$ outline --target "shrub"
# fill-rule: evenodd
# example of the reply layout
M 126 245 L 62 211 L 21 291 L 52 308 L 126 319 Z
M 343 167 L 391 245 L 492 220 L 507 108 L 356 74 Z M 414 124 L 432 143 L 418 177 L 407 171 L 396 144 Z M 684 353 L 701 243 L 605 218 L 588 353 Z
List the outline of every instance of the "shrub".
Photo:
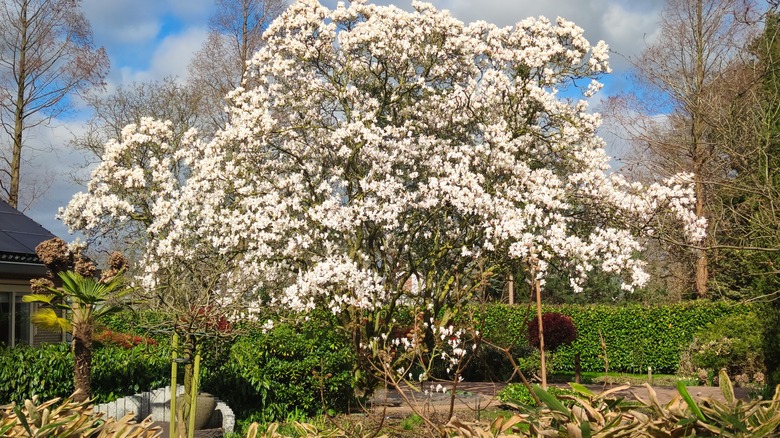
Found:
M 777 347 L 780 345 L 780 304 L 776 299 L 772 303 L 768 304 L 761 314 L 762 319 L 765 323 L 765 335 L 762 345 L 765 358 L 765 365 L 767 372 L 767 382 L 771 387 L 780 383 L 780 348 Z
M 155 330 L 155 328 L 162 328 L 166 326 L 168 316 L 162 312 L 152 311 L 138 311 L 127 310 L 107 315 L 101 320 L 101 325 L 107 330 L 115 332 L 124 333 L 152 338 L 165 341 L 171 339 L 170 330 Z
M 73 382 L 73 359 L 68 345 L 64 343 L 58 344 L 49 344 L 36 348 L 21 346 L 0 349 L 0 404 L 15 402 L 20 403 L 36 394 L 42 399 L 50 399 L 69 395 L 74 391 Z
M 694 340 L 688 347 L 688 352 L 694 369 L 700 368 L 706 370 L 711 374 L 716 374 L 720 369 L 725 369 L 730 377 L 740 384 L 744 384 L 753 381 L 759 384 L 764 384 L 764 363 L 763 346 L 764 334 L 763 323 L 758 314 L 752 311 L 744 314 L 733 315 L 718 319 L 710 323 L 695 334 Z
M 528 388 L 523 384 L 517 383 L 513 383 L 506 386 L 497 396 L 499 400 L 504 403 L 510 403 L 518 405 L 525 405 L 534 406 L 536 403 Z M 573 395 L 577 393 L 570 389 L 560 388 L 553 386 L 548 387 L 547 392 L 557 397 L 564 395 Z
M 0 404 L 13 402 L 20 403 L 36 395 L 42 399 L 48 399 L 67 396 L 73 392 L 73 360 L 68 343 L 45 344 L 35 348 L 27 346 L 0 349 Z M 149 345 L 128 349 L 117 346 L 99 346 L 94 349 L 92 367 L 92 395 L 98 403 L 107 402 L 123 396 L 170 384 L 170 364 L 168 346 L 153 346 Z
M 545 347 L 550 351 L 554 351 L 564 345 L 569 345 L 577 338 L 577 331 L 570 317 L 556 312 L 545 312 L 542 316 L 542 320 L 544 331 L 544 337 Z M 529 344 L 535 348 L 540 348 L 539 322 L 538 317 L 534 317 L 528 324 L 528 334 Z
M 108 345 L 116 345 L 128 349 L 143 344 L 158 345 L 157 341 L 153 339 L 131 334 L 114 331 L 107 329 L 95 333 L 93 339 L 93 343 Z
M 229 352 L 228 358 L 219 368 L 208 370 L 203 377 L 204 390 L 211 392 L 227 402 L 240 418 L 264 422 L 284 420 L 288 412 L 298 411 L 308 415 L 320 414 L 323 410 L 346 411 L 353 399 L 353 369 L 355 365 L 355 357 L 348 338 L 336 332 L 330 316 L 323 313 L 313 312 L 306 321 L 279 323 L 272 329 L 265 332 L 260 325 L 245 328 L 244 333 L 236 339 Z
M 162 387 L 170 384 L 170 370 L 171 364 L 169 343 L 161 343 L 160 345 L 142 344 L 132 348 L 106 345 L 94 349 L 92 360 L 92 395 L 97 403 L 109 402 L 121 397 Z

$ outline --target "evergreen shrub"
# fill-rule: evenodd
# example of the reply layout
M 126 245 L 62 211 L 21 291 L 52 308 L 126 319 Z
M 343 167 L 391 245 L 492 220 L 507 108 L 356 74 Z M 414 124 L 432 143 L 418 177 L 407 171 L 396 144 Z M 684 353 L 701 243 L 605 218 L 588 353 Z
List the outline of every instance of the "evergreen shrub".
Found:
M 750 383 L 765 384 L 765 378 L 764 357 L 762 345 L 765 331 L 759 313 L 751 311 L 747 313 L 727 316 L 713 321 L 695 334 L 694 341 L 688 346 L 688 354 L 691 359 L 693 370 L 700 369 L 708 371 L 708 375 L 717 375 L 720 370 L 724 368 L 733 381 L 740 385 Z
M 322 312 L 314 312 L 302 320 L 275 324 L 274 329 L 264 330 L 260 324 L 251 325 L 242 329 L 229 351 L 228 356 L 218 368 L 208 370 L 203 378 L 203 388 L 226 401 L 240 419 L 263 422 L 285 420 L 289 412 L 315 415 L 324 412 L 345 412 L 354 399 L 354 369 L 356 361 L 349 339 L 334 328 L 332 317 Z
M 20 403 L 36 394 L 43 400 L 59 397 L 68 396 L 74 391 L 73 380 L 73 359 L 68 345 L 62 344 L 49 344 L 36 348 L 22 345 L 12 348 L 4 347 L 0 349 L 0 405 L 7 404 L 13 402 Z

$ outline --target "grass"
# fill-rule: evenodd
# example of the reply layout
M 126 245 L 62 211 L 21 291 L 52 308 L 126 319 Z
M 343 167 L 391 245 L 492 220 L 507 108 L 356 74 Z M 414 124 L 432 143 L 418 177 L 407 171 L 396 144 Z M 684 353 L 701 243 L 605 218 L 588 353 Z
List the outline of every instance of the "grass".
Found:
M 405 430 L 414 430 L 424 425 L 424 421 L 423 418 L 415 414 L 413 414 L 403 419 L 400 423 L 400 427 Z
M 606 374 L 602 372 L 581 372 L 581 383 L 586 384 L 629 384 L 633 386 L 640 386 L 648 382 L 648 378 L 647 374 L 641 374 L 619 373 L 611 372 Z M 676 386 L 677 382 L 681 380 L 688 386 L 694 386 L 699 384 L 698 380 L 694 377 L 683 377 L 675 375 L 661 374 L 653 374 L 651 384 L 655 386 Z M 573 372 L 556 372 L 548 379 L 552 382 L 563 383 L 573 382 L 575 380 Z

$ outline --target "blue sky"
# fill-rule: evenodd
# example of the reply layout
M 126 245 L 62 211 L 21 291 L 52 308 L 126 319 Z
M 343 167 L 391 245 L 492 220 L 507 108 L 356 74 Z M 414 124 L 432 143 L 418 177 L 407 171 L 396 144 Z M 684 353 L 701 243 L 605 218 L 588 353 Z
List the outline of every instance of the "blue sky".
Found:
M 112 63 L 107 83 L 107 93 L 122 84 L 160 79 L 169 76 L 185 76 L 193 53 L 199 49 L 208 32 L 208 19 L 213 11 L 213 0 L 82 0 L 82 10 L 92 25 L 96 45 L 105 48 Z M 585 36 L 593 43 L 599 40 L 605 40 L 616 53 L 612 57 L 613 74 L 604 78 L 605 87 L 593 102 L 620 91 L 628 85 L 625 74 L 630 64 L 628 59 L 640 52 L 646 43 L 654 40 L 657 30 L 658 13 L 665 2 L 658 0 L 433 0 L 433 4 L 440 9 L 448 9 L 457 18 L 465 22 L 483 20 L 503 26 L 510 25 L 526 17 L 543 15 L 553 19 L 559 15 L 573 21 L 585 30 Z M 84 189 L 71 182 L 68 175 L 82 159 L 65 146 L 73 136 L 83 130 L 83 122 L 90 116 L 86 110 L 56 122 L 53 127 L 36 132 L 29 139 L 43 149 L 52 146 L 53 151 L 29 157 L 35 166 L 27 169 L 32 174 L 49 175 L 53 182 L 51 189 L 25 213 L 65 240 L 73 240 L 61 223 L 54 218 L 58 208 L 65 205 L 73 193 Z M 383 4 L 392 3 L 407 10 L 411 8 L 411 0 L 376 1 Z M 335 7 L 336 0 L 321 0 L 326 6 Z

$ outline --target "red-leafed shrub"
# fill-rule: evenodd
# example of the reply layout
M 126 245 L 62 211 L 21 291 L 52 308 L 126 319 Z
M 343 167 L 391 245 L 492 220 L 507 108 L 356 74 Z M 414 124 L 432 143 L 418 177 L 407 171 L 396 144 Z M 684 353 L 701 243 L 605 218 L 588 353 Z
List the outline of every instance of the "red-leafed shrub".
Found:
M 563 345 L 569 345 L 577 338 L 577 331 L 570 317 L 561 313 L 549 312 L 542 315 L 545 348 L 549 351 L 553 351 Z M 532 347 L 539 348 L 540 344 L 539 335 L 538 317 L 534 317 L 528 326 L 528 335 L 529 343 Z
M 93 342 L 103 344 L 116 345 L 125 348 L 131 348 L 141 344 L 158 345 L 156 340 L 136 335 L 135 335 L 108 330 L 104 330 L 96 333 L 93 337 Z

